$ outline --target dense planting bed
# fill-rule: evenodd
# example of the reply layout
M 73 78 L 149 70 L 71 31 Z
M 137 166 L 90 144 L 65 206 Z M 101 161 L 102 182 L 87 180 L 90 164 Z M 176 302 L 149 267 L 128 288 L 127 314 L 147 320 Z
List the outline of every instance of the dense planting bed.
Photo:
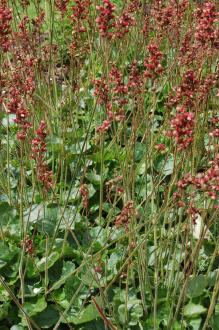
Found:
M 219 142 L 218 87 L 219 21 L 217 1 L 167 0 L 162 1 L 126 0 L 58 0 L 54 1 L 32 0 L 0 0 L 0 251 L 0 330 L 50 329 L 97 330 L 117 329 L 132 330 L 178 329 L 195 330 L 219 329 Z

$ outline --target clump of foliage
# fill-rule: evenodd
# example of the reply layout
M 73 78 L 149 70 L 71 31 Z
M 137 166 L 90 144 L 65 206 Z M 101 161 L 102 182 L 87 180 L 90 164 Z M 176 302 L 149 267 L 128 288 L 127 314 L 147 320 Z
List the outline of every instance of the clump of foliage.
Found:
M 218 241 L 219 181 L 218 50 L 219 46 L 218 5 L 216 1 L 168 0 L 128 0 L 96 0 L 14 1 L 0 0 L 0 158 L 0 330 L 49 329 L 77 329 L 84 330 L 125 329 L 129 330 L 172 329 L 219 329 L 219 246 Z

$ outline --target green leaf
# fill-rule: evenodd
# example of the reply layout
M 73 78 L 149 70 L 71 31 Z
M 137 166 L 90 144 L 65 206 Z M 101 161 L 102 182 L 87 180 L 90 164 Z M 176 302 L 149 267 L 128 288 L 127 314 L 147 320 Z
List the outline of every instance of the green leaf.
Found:
M 156 170 L 160 173 L 160 171 L 163 175 L 167 176 L 173 173 L 174 159 L 172 155 L 170 155 L 166 160 L 164 157 L 159 155 L 156 160 L 155 165 Z
M 66 279 L 64 287 L 64 291 L 65 297 L 68 301 L 70 301 L 75 292 L 78 288 L 79 287 L 81 282 L 77 276 L 73 275 Z
M 62 273 L 61 277 L 58 282 L 57 285 L 55 283 L 55 287 L 56 289 L 60 288 L 62 284 L 64 284 L 69 275 L 70 274 L 74 271 L 75 267 L 75 264 L 70 261 L 67 261 L 66 263 L 65 261 L 62 269 Z
M 45 297 L 43 296 L 41 297 L 40 297 L 36 300 L 37 299 L 32 299 L 30 303 L 30 301 L 25 302 L 25 304 L 23 306 L 24 309 L 30 317 L 36 315 L 41 312 L 47 307 L 47 302 L 46 304 Z M 23 315 L 20 312 L 21 316 Z
M 108 261 L 107 266 L 108 269 L 114 272 L 115 275 L 117 272 L 117 264 L 120 262 L 122 262 L 122 258 L 124 257 L 124 252 L 121 248 L 121 250 L 117 250 L 116 252 L 112 252 Z
M 101 320 L 96 320 L 98 321 L 94 320 L 96 321 L 90 321 L 89 323 L 85 323 L 78 328 L 77 326 L 77 329 L 80 330 L 103 330 L 105 328 L 104 325 L 103 321 Z
M 95 320 L 99 317 L 99 314 L 96 308 L 93 304 L 89 304 L 87 307 L 83 308 L 81 312 L 80 313 L 73 311 L 69 311 L 69 313 L 67 315 L 66 320 L 68 323 L 72 323 L 76 325 L 88 322 Z
M 100 285 L 99 284 L 96 280 L 96 278 L 94 274 L 92 274 L 92 272 L 87 272 L 81 276 L 81 279 L 84 284 L 90 287 L 97 288 L 99 288 Z
M 143 316 L 143 309 L 141 305 L 141 300 L 137 299 L 131 299 L 133 300 L 129 300 L 127 304 L 127 308 L 129 313 L 129 324 L 132 325 L 136 325 L 141 317 Z M 123 325 L 126 321 L 125 314 L 126 305 L 125 304 L 121 304 L 118 309 L 119 317 L 122 324 L 123 322 Z
M 96 185 L 100 185 L 101 180 L 101 176 L 98 174 L 90 172 L 90 174 L 89 172 L 86 176 L 89 181 Z
M 35 204 L 30 207 L 32 208 L 27 209 L 24 214 L 24 219 L 26 222 L 35 223 L 38 221 L 43 219 L 44 217 L 44 205 L 42 204 Z
M 53 266 L 55 262 L 59 259 L 59 253 L 57 252 L 52 252 L 49 256 L 45 257 L 44 256 L 41 260 L 37 262 L 37 267 L 40 272 L 45 271 L 45 266 L 46 268 L 47 269 L 48 269 Z
M 25 330 L 25 328 L 23 326 L 19 325 L 14 325 L 9 329 L 12 330 Z
M 193 298 L 201 296 L 208 283 L 206 277 L 203 275 L 199 275 L 189 279 L 188 290 L 188 295 Z
M 202 320 L 201 318 L 196 318 L 198 319 L 195 319 L 191 321 L 190 321 L 189 325 L 191 326 L 193 330 L 200 330 L 200 327 Z
M 173 157 L 169 157 L 165 163 L 164 167 L 162 169 L 162 173 L 166 176 L 167 176 L 173 173 L 173 168 L 174 162 Z
M 165 296 L 165 297 L 158 300 L 162 301 L 163 299 L 165 302 L 159 305 L 159 307 L 157 313 L 157 318 L 159 321 L 163 321 L 166 326 L 167 324 L 166 325 L 171 309 L 171 308 L 170 304 L 166 302 L 166 293 L 164 289 L 163 295 Z
M 6 127 L 8 126 L 6 125 L 10 126 L 14 126 L 16 125 L 15 122 L 16 115 L 14 114 L 8 114 L 7 118 L 6 115 L 2 120 L 2 125 Z
M 0 320 L 4 320 L 8 315 L 10 304 L 9 302 L 5 302 L 1 304 L 0 305 Z
M 59 318 L 59 314 L 57 310 L 52 306 L 50 305 L 43 311 L 37 315 L 33 317 L 34 321 L 36 322 L 39 327 L 44 328 L 49 328 L 56 324 Z
M 67 146 L 65 149 L 71 153 L 71 154 L 80 155 L 80 154 L 85 152 L 89 150 L 91 147 L 90 143 L 87 141 L 81 141 L 75 144 L 70 145 L 72 146 Z
M 143 315 L 143 310 L 142 305 L 136 303 L 134 306 L 133 305 L 130 311 L 130 319 L 131 319 L 129 323 L 131 325 L 136 325 L 140 319 Z
M 61 216 L 63 219 L 62 223 L 60 228 L 65 228 L 66 226 L 66 221 L 70 221 L 72 217 L 72 214 L 74 214 L 74 207 L 70 208 L 70 207 L 65 209 L 64 216 L 63 213 L 63 208 L 57 206 L 57 204 L 51 204 L 46 206 L 42 204 L 37 204 L 26 210 L 24 218 L 27 224 L 28 220 L 30 224 L 35 224 L 35 222 L 38 226 L 38 231 L 43 233 L 44 235 L 45 231 L 48 235 L 53 235 L 58 220 L 59 220 Z
M 107 228 L 102 228 L 101 226 L 97 226 L 90 229 L 90 236 L 92 237 L 93 241 L 93 246 L 95 250 L 96 251 L 97 251 L 103 247 L 104 247 L 108 239 L 109 235 L 109 229 Z
M 138 142 L 136 142 L 135 145 L 134 153 L 134 157 L 136 162 L 140 161 L 143 157 L 145 151 L 145 147 L 142 143 Z
M 1 229 L 4 235 L 4 237 L 10 236 L 15 237 L 19 237 L 20 235 L 20 226 L 19 217 L 18 217 L 15 209 L 6 202 L 1 202 L 0 205 L 1 225 Z M 0 239 L 1 237 L 1 231 L 0 233 Z
M 32 285 L 30 285 L 26 283 L 24 285 L 24 296 L 29 298 L 31 297 L 35 297 L 37 296 L 44 291 L 43 286 L 42 288 L 41 283 L 35 283 Z
M 215 330 L 219 330 L 219 315 L 215 315 L 217 316 L 214 316 L 211 323 L 212 325 L 212 329 Z
M 53 294 L 54 301 L 58 304 L 63 308 L 65 309 L 69 308 L 69 302 L 66 298 L 65 293 L 63 288 L 57 290 L 55 290 Z
M 7 266 L 7 262 L 6 262 L 2 260 L 0 260 L 0 269 L 3 268 L 6 264 Z
M 17 258 L 19 250 L 18 247 L 12 246 L 13 245 L 8 245 L 3 242 L 0 242 L 0 269 L 2 269 L 3 270 L 6 265 L 9 265 L 13 263 L 14 266 L 14 263 Z M 10 273 L 6 274 L 9 275 L 9 274 Z M 15 268 L 14 269 L 15 271 Z
M 209 273 L 207 277 L 208 285 L 208 286 L 213 287 L 215 284 L 217 273 L 217 271 L 213 271 Z
M 184 309 L 184 316 L 188 318 L 195 318 L 200 315 L 206 312 L 207 309 L 203 306 L 199 304 L 195 304 L 191 302 L 187 304 Z
M 177 321 L 175 321 L 173 325 L 173 330 L 182 330 L 181 324 Z

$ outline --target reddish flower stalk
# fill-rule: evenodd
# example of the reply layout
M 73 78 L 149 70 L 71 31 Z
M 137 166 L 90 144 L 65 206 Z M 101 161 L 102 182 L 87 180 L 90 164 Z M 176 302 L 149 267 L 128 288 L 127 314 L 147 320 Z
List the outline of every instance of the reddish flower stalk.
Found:
M 99 79 L 95 79 L 93 82 L 95 87 L 94 94 L 97 98 L 97 103 L 101 105 L 107 105 L 109 102 L 109 88 L 107 83 L 104 77 L 103 77 Z
M 27 254 L 32 255 L 34 254 L 34 247 L 33 240 L 27 235 L 23 241 L 21 241 L 21 245 L 23 246 L 24 250 Z
M 12 11 L 7 6 L 7 1 L 1 0 L 0 7 L 0 49 L 4 50 L 3 51 L 3 52 L 7 52 L 9 50 L 10 44 L 11 25 L 12 17 Z
M 123 38 L 129 31 L 131 27 L 135 25 L 136 22 L 134 17 L 133 14 L 134 9 L 133 8 L 129 6 L 130 7 L 125 8 L 122 13 L 120 17 L 116 20 L 115 29 L 114 38 Z
M 121 212 L 116 218 L 115 221 L 115 226 L 118 228 L 122 226 L 126 226 L 127 227 L 132 216 L 134 212 L 134 205 L 133 201 L 130 201 L 126 203 Z
M 22 66 L 19 72 L 12 72 L 10 78 L 7 83 L 7 87 L 8 89 L 4 97 L 8 113 L 12 113 L 16 115 L 15 121 L 18 127 L 18 131 L 17 136 L 18 140 L 26 140 L 28 129 L 32 126 L 29 119 L 30 114 L 25 101 L 27 98 L 31 98 L 35 88 L 34 80 L 33 66 L 35 65 L 34 62 L 31 65 L 28 59 L 26 65 Z M 30 73 L 28 77 L 26 77 L 26 72 L 24 76 L 22 72 L 26 69 Z
M 205 78 L 200 81 L 199 90 L 199 100 L 202 101 L 207 100 L 207 99 L 213 88 L 217 83 L 219 76 L 219 66 L 214 74 L 211 74 L 213 73 L 207 75 Z
M 186 149 L 193 141 L 194 130 L 195 122 L 195 116 L 193 112 L 189 111 L 184 107 L 180 107 L 182 108 L 179 108 L 176 115 L 171 121 L 171 130 L 167 132 L 167 135 L 174 138 L 177 146 L 177 149 L 180 150 Z
M 124 193 L 124 189 L 122 185 L 122 181 L 123 177 L 118 175 L 117 176 L 110 180 L 105 183 L 106 187 L 108 199 L 111 203 L 111 193 L 113 193 L 113 198 L 115 197 L 115 193 L 119 195 L 119 196 Z
M 103 0 L 103 4 L 99 6 L 96 7 L 99 14 L 99 15 L 96 20 L 97 25 L 101 36 L 106 38 L 111 39 L 113 35 L 112 29 L 115 27 L 115 14 L 114 16 L 115 7 L 110 0 Z
M 171 0 L 166 2 L 159 0 L 153 2 L 151 13 L 152 17 L 156 22 L 155 26 L 158 33 L 163 38 L 165 34 L 167 35 L 169 40 L 171 40 L 171 43 L 174 43 L 179 40 L 183 19 L 185 12 L 189 5 L 189 0 L 183 0 L 179 1 Z
M 128 86 L 129 92 L 132 95 L 136 95 L 141 94 L 142 90 L 143 82 L 144 82 L 142 73 L 140 71 L 138 68 L 138 66 L 137 61 L 133 61 L 131 65 L 130 73 L 129 74 L 129 78 L 127 86 Z
M 28 130 L 31 126 L 30 119 L 30 114 L 28 109 L 26 105 L 26 101 L 29 97 L 30 100 L 35 89 L 34 74 L 33 70 L 35 63 L 28 59 L 24 65 L 20 67 L 20 72 L 12 72 L 10 78 L 7 83 L 7 90 L 4 96 L 5 101 L 7 110 L 8 113 L 12 113 L 16 115 L 15 122 L 18 127 L 17 139 L 22 141 L 26 139 Z M 23 76 L 24 70 L 26 70 L 25 74 Z M 29 76 L 26 75 L 29 70 Z
M 187 188 L 192 187 L 194 188 L 194 193 L 204 193 L 212 199 L 210 200 L 217 200 L 219 196 L 219 154 L 217 154 L 214 158 L 214 160 L 209 162 L 210 167 L 205 171 L 204 172 L 200 172 L 193 176 L 189 173 L 187 174 L 181 179 L 177 182 L 178 191 L 179 192 L 175 193 L 175 196 L 179 201 L 185 193 Z M 185 196 L 184 199 L 185 201 Z
M 108 118 L 107 120 L 104 120 L 102 124 L 96 128 L 96 132 L 99 133 L 104 133 L 108 131 L 111 126 L 111 122 Z
M 7 71 L 7 77 L 4 82 L 4 93 L 2 98 L 8 112 L 16 115 L 15 121 L 18 127 L 17 138 L 22 141 L 26 139 L 28 134 L 28 130 L 31 126 L 29 104 L 33 102 L 33 96 L 35 89 L 35 70 L 38 59 L 34 56 L 35 49 L 32 42 L 35 35 L 39 32 L 38 30 L 43 21 L 44 14 L 42 12 L 39 17 L 32 21 L 34 29 L 33 35 L 29 32 L 28 27 L 29 21 L 28 17 L 24 17 L 20 23 L 18 31 L 14 32 L 11 37 L 11 44 L 10 48 L 12 59 L 9 66 L 5 61 L 3 64 Z
M 51 173 L 53 172 L 48 170 L 46 162 L 46 150 L 47 152 L 46 145 L 46 140 L 47 134 L 46 129 L 46 125 L 45 121 L 41 121 L 39 127 L 36 131 L 36 136 L 32 141 L 32 157 L 35 161 L 36 165 L 36 171 L 38 180 L 40 181 L 46 190 L 49 190 L 52 186 L 53 174 Z
M 219 46 L 219 29 L 215 26 L 218 21 L 218 13 L 216 9 L 216 4 L 213 2 L 208 1 L 210 2 L 204 2 L 203 5 L 198 8 L 196 12 L 196 16 L 197 24 L 195 34 L 195 40 L 202 45 L 202 46 L 207 44 L 208 43 L 214 47 L 215 45 Z
M 68 3 L 69 5 L 69 0 L 55 0 L 55 5 L 61 13 L 62 16 L 64 16 L 65 12 L 66 14 Z
M 91 2 L 90 0 L 75 0 L 74 2 L 74 6 L 71 7 L 72 13 L 72 14 L 70 17 L 71 20 L 73 24 L 73 28 L 74 32 L 80 32 L 78 33 L 85 32 L 86 32 L 86 27 L 84 26 L 84 22 L 86 22 L 88 18 L 89 10 Z
M 155 149 L 162 153 L 163 151 L 164 153 L 166 149 L 166 145 L 162 143 L 155 145 Z
M 192 107 L 194 104 L 195 99 L 198 91 L 199 83 L 199 82 L 193 70 L 189 70 L 184 73 L 180 86 L 176 88 L 175 93 L 175 95 L 171 95 L 169 98 L 168 105 L 169 107 L 176 106 L 183 104 L 186 107 Z
M 117 67 L 113 66 L 109 74 L 109 81 L 111 89 L 113 95 L 112 99 L 113 103 L 117 105 L 120 110 L 124 105 L 126 105 L 128 102 L 127 96 L 128 94 L 128 88 L 126 84 L 125 84 L 123 80 L 123 76 L 121 72 L 119 71 Z
M 144 78 L 142 73 L 138 69 L 136 60 L 131 64 L 131 68 L 127 83 L 125 83 L 123 75 L 116 66 L 113 65 L 109 73 L 109 78 L 103 77 L 99 79 L 94 80 L 95 89 L 94 94 L 97 98 L 97 103 L 100 105 L 105 106 L 107 118 L 103 122 L 97 129 L 97 132 L 107 132 L 110 127 L 113 121 L 119 122 L 123 122 L 126 118 L 125 112 L 125 108 L 129 101 L 129 96 L 136 96 L 142 92 L 142 87 Z
M 30 1 L 28 0 L 21 0 L 21 4 L 23 8 L 27 8 L 30 4 Z
M 81 185 L 79 190 L 82 197 L 82 204 L 85 209 L 88 210 L 89 200 L 89 192 L 88 188 L 86 184 L 81 184 Z
M 155 43 L 150 43 L 147 47 L 149 54 L 148 58 L 145 59 L 144 64 L 144 65 L 146 69 L 144 73 L 144 76 L 147 78 L 153 78 L 153 79 L 160 75 L 163 71 L 163 68 L 161 64 L 162 56 L 161 50 L 160 52 L 157 44 Z

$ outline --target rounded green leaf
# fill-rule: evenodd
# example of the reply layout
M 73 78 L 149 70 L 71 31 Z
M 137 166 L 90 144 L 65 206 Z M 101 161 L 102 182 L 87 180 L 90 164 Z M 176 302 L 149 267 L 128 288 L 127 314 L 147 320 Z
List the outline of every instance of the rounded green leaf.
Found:
M 37 315 L 33 317 L 34 321 L 36 322 L 39 327 L 44 328 L 49 328 L 56 324 L 59 318 L 59 314 L 57 310 L 52 306 L 50 305 L 43 311 Z
M 206 312 L 207 309 L 203 306 L 199 304 L 195 304 L 191 302 L 187 304 L 184 309 L 184 316 L 188 318 L 195 318 L 200 315 Z
M 52 252 L 49 256 L 45 257 L 44 256 L 41 260 L 37 262 L 37 267 L 40 272 L 45 271 L 45 269 L 48 269 L 53 266 L 55 262 L 59 259 L 59 253 L 57 252 Z

